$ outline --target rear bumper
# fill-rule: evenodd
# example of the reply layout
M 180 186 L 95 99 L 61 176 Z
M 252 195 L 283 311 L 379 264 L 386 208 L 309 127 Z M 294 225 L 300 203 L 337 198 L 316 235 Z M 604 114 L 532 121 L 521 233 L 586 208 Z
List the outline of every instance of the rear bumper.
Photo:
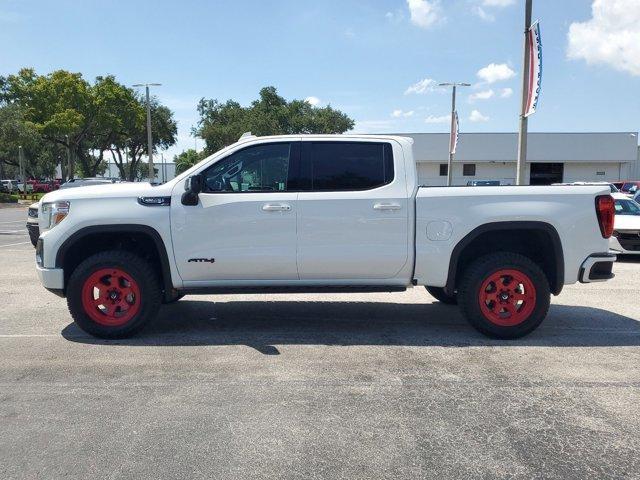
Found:
M 582 263 L 579 273 L 579 281 L 582 283 L 588 283 L 604 281 L 611 279 L 615 276 L 612 271 L 613 264 L 617 258 L 615 254 L 609 253 L 593 253 Z
M 631 254 L 640 254 L 640 235 L 636 232 L 631 233 L 621 232 L 619 238 L 612 236 L 610 239 L 609 249 L 614 253 Z

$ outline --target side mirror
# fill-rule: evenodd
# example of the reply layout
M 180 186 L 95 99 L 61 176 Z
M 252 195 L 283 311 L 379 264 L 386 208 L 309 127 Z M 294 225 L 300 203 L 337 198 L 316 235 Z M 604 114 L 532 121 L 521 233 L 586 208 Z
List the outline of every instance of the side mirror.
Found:
M 204 178 L 202 174 L 198 174 L 190 177 L 186 179 L 185 186 L 185 191 L 182 196 L 181 200 L 183 205 L 194 206 L 198 204 L 198 194 L 202 191 L 204 182 Z

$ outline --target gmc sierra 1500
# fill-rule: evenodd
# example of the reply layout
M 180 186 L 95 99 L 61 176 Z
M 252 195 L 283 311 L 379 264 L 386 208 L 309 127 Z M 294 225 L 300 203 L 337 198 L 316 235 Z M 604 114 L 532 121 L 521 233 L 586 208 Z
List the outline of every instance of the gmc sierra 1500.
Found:
M 614 203 L 607 187 L 587 186 L 419 187 L 411 139 L 397 136 L 301 135 L 268 137 L 245 136 L 162 186 L 130 182 L 49 192 L 41 201 L 39 238 L 36 253 L 37 270 L 44 287 L 66 297 L 72 317 L 82 329 L 94 335 L 113 338 L 133 335 L 155 316 L 161 303 L 173 302 L 186 294 L 225 292 L 273 292 L 400 291 L 420 284 L 443 303 L 458 303 L 467 320 L 482 333 L 499 338 L 515 338 L 533 331 L 547 315 L 551 293 L 558 295 L 565 284 L 611 279 L 615 256 L 608 253 L 608 239 L 613 229 Z

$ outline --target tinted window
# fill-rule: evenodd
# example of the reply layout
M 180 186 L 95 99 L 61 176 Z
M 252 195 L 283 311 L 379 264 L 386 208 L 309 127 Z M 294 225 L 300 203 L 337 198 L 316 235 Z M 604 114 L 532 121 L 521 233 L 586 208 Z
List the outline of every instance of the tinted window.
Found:
M 315 191 L 338 191 L 371 189 L 389 183 L 393 180 L 393 158 L 391 145 L 382 143 L 346 142 L 314 142 L 305 147 L 306 158 L 310 159 L 310 166 L 312 182 L 311 188 Z
M 218 162 L 205 171 L 205 192 L 262 192 L 285 191 L 287 183 L 291 147 L 291 143 L 274 143 L 254 146 L 241 150 Z
M 635 201 L 629 200 L 615 200 L 615 211 L 616 215 L 640 215 L 640 206 Z
M 448 164 L 440 164 L 439 167 L 439 175 L 442 176 L 447 176 L 448 174 Z
M 474 164 L 463 164 L 463 176 L 475 176 L 476 172 L 476 165 Z

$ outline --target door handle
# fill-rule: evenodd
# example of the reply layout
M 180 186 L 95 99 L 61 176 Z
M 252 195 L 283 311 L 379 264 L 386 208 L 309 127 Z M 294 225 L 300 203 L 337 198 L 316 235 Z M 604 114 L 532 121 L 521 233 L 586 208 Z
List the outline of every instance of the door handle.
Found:
M 288 204 L 263 204 L 262 209 L 264 211 L 290 211 L 292 207 Z
M 372 207 L 376 210 L 399 210 L 401 209 L 401 205 L 397 203 L 377 203 Z

